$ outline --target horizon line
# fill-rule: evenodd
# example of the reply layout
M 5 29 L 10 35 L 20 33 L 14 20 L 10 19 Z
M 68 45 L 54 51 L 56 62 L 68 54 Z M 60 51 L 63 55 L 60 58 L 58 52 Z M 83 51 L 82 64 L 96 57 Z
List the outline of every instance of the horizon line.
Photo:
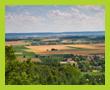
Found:
M 82 32 L 104 32 L 104 30 L 100 30 L 102 31 L 70 31 L 58 32 L 7 32 L 4 34 L 13 33 L 62 33 L 75 32 L 75 33 Z

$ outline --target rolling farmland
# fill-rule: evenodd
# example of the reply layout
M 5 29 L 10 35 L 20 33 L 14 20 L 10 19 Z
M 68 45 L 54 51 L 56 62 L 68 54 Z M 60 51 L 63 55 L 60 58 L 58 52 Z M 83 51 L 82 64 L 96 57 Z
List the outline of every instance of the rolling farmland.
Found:
M 26 48 L 31 49 L 26 51 L 30 51 L 35 53 L 38 54 L 76 54 L 83 55 L 96 54 L 100 53 L 104 54 L 104 44 L 73 44 L 75 45 L 71 44 L 67 44 L 69 45 L 47 45 L 33 46 L 26 46 Z M 52 51 L 52 49 L 56 49 L 56 51 Z

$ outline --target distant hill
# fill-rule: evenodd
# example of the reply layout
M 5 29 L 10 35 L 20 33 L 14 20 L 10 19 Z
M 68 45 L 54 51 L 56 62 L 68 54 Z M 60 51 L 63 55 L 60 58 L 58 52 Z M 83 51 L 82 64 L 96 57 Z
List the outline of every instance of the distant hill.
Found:
M 93 36 L 105 36 L 105 35 L 104 31 L 94 31 L 88 32 L 90 31 L 86 32 L 45 32 L 41 33 L 43 32 L 35 33 L 6 33 L 6 40 L 16 39 L 14 40 L 19 39 L 25 39 L 30 38 L 43 37 L 80 37 Z

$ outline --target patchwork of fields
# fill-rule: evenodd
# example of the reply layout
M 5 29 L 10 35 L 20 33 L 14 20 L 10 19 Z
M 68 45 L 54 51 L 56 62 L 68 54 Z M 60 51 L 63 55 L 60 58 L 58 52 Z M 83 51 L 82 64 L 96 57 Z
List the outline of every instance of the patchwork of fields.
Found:
M 55 54 L 68 54 L 81 55 L 88 56 L 86 55 L 97 54 L 103 54 L 104 56 L 105 51 L 105 47 L 104 43 L 92 44 L 65 44 L 49 45 L 32 45 L 28 42 L 26 42 L 22 40 L 23 41 L 19 40 L 17 41 L 7 41 L 6 44 L 8 46 L 12 45 L 14 48 L 14 49 L 18 55 L 23 54 L 23 52 L 28 53 L 43 54 L 43 55 L 50 54 L 48 55 Z
M 77 54 L 82 55 L 97 54 L 104 54 L 104 44 L 70 44 L 66 45 L 47 45 L 33 46 L 24 46 L 29 49 L 26 51 L 30 52 L 33 52 L 37 54 Z M 56 50 L 51 50 L 54 49 Z
M 13 76 L 14 78 L 12 68 L 10 71 L 10 66 L 13 67 L 14 72 L 16 71 L 18 77 L 23 74 L 24 76 L 24 72 L 29 77 L 33 78 L 33 81 L 31 81 L 32 79 L 28 80 L 32 83 L 31 84 L 38 84 L 39 80 L 43 81 L 44 80 L 46 80 L 46 83 L 44 83 L 40 82 L 40 84 L 59 84 L 59 80 L 64 80 L 63 76 L 64 77 L 66 77 L 64 82 L 63 84 L 68 84 L 68 83 L 73 84 L 73 81 L 72 82 L 70 81 L 75 79 L 74 78 L 73 76 L 77 74 L 76 70 L 77 71 L 81 74 L 78 74 L 80 77 L 78 84 L 85 85 L 88 83 L 88 85 L 100 84 L 104 84 L 105 82 L 105 50 L 104 37 L 99 37 L 95 38 L 91 36 L 91 39 L 89 38 L 76 37 L 72 38 L 68 36 L 65 40 L 64 36 L 63 38 L 60 37 L 55 39 L 50 37 L 46 38 L 34 38 L 20 39 L 14 40 L 14 39 L 6 41 L 6 57 L 7 61 L 14 61 L 14 65 L 12 62 L 11 66 L 9 62 L 6 62 L 6 65 L 9 65 L 7 69 L 6 70 L 6 78 L 9 78 L 9 79 L 6 79 L 7 81 L 7 84 L 11 84 L 8 81 L 12 75 L 12 81 L 13 79 L 14 81 Z M 38 80 L 38 82 L 36 83 L 33 82 L 34 80 Z M 45 77 L 46 79 L 41 80 L 42 76 L 44 78 Z M 52 82 L 48 83 L 50 80 L 51 78 L 52 80 Z M 35 76 L 37 77 L 41 76 L 40 78 L 35 78 Z M 57 77 L 56 81 L 53 81 L 56 79 L 53 77 Z M 17 72 L 21 70 L 25 70 L 20 72 Z M 60 81 L 61 83 L 61 85 L 63 81 Z M 24 86 L 24 82 L 20 84 L 23 84 Z M 29 79 L 28 77 L 26 81 Z M 58 83 L 54 83 L 57 81 Z M 61 77 L 60 79 L 58 78 Z M 16 78 L 15 81 L 16 83 Z M 11 74 L 10 73 L 11 70 Z M 68 77 L 69 75 L 69 79 Z M 65 82 L 66 81 L 67 81 L 66 83 Z

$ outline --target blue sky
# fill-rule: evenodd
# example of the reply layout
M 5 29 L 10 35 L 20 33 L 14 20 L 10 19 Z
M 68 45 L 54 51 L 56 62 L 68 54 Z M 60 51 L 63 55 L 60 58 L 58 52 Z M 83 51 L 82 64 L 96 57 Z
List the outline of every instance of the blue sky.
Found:
M 38 32 L 70 32 L 87 31 L 104 31 L 105 24 L 104 13 L 104 7 L 100 6 L 7 6 L 6 9 L 6 33 L 21 33 Z

